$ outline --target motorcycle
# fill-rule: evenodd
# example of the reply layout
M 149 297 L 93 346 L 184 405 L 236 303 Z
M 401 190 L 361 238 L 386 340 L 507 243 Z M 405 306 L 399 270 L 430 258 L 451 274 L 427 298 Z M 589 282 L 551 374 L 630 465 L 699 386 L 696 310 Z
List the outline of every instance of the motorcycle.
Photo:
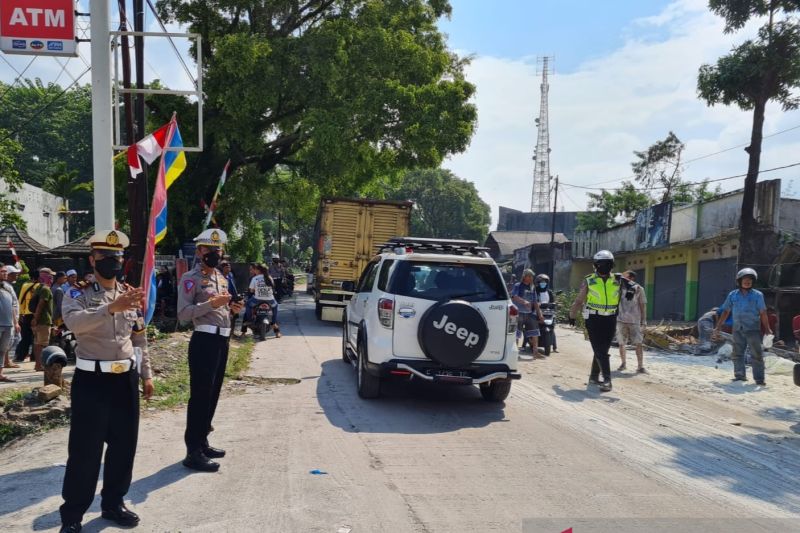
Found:
M 64 352 L 69 362 L 74 362 L 76 359 L 76 355 L 75 350 L 77 345 L 77 341 L 74 334 L 62 324 L 55 332 L 52 336 L 50 344 L 60 347 Z
M 543 303 L 539 305 L 543 317 L 543 321 L 540 325 L 540 336 L 539 347 L 544 350 L 544 355 L 549 356 L 551 351 L 555 346 L 555 334 L 554 330 L 555 326 L 556 303 Z
M 254 335 L 258 337 L 262 340 L 266 340 L 266 336 L 272 324 L 273 311 L 271 305 L 266 302 L 258 302 L 255 306 L 252 311 L 253 316 L 249 323 L 254 332 Z

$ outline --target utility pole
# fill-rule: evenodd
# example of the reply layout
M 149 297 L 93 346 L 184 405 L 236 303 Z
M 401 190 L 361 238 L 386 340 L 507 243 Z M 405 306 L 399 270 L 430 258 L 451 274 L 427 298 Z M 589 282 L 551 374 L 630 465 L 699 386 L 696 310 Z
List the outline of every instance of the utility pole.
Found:
M 279 210 L 278 215 L 278 254 L 279 258 L 283 258 L 282 249 L 282 220 L 281 213 Z
M 112 121 L 111 72 L 110 49 L 110 0 L 90 0 L 91 32 L 91 53 L 93 165 L 95 228 L 97 231 L 115 228 L 114 184 L 113 179 L 112 142 L 113 136 Z
M 554 280 L 555 262 L 555 230 L 557 207 L 558 187 L 559 179 L 558 174 L 555 178 L 555 182 L 553 191 L 554 193 L 554 198 L 551 225 L 551 237 L 550 241 L 551 259 L 551 270 L 550 275 L 552 284 Z

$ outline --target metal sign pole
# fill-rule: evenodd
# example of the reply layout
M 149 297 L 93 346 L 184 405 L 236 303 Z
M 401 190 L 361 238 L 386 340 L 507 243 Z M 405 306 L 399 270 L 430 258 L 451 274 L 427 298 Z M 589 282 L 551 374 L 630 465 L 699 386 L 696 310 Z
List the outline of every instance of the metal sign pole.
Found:
M 115 217 L 112 148 L 113 137 L 110 59 L 110 9 L 109 0 L 90 0 L 91 28 L 92 128 L 95 230 L 115 229 Z

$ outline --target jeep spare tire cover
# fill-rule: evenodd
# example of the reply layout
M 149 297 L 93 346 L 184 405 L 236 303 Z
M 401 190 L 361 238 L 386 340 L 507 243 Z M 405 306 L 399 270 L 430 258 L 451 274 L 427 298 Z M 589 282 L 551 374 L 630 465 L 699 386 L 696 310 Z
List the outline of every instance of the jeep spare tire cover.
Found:
M 480 356 L 486 345 L 488 338 L 488 327 L 484 318 L 481 313 L 465 301 L 455 300 L 435 305 L 428 310 L 421 319 L 418 334 L 419 344 L 427 357 L 445 366 L 452 367 L 459 367 L 468 365 Z

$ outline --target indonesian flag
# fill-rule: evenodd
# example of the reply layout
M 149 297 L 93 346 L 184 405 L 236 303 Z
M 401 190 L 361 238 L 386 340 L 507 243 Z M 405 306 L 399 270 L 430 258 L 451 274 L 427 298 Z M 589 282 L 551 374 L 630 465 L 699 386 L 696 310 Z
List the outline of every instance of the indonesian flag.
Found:
M 142 171 L 140 157 L 149 165 L 162 154 L 166 141 L 169 125 L 170 124 L 166 124 L 134 145 L 131 145 L 128 149 L 128 160 L 131 176 L 134 180 Z
M 16 268 L 20 268 L 21 266 L 16 252 L 12 241 L 9 237 L 7 243 L 7 245 L 12 256 Z

